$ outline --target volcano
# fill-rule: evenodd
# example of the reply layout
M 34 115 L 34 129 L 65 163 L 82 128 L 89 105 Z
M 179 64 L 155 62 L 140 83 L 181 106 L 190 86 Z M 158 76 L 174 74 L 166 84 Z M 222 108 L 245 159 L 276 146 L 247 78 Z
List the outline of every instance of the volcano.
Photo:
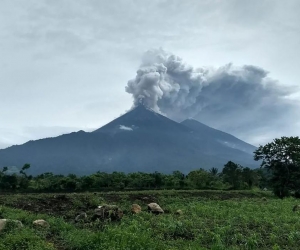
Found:
M 27 163 L 31 164 L 31 174 L 39 174 L 47 172 L 52 172 L 56 174 L 67 174 L 71 173 L 79 175 L 91 174 L 98 171 L 107 172 L 119 171 L 124 172 L 151 172 L 158 171 L 164 173 L 170 173 L 176 170 L 186 173 L 199 168 L 208 169 L 212 167 L 221 168 L 230 160 L 250 168 L 259 167 L 253 159 L 253 154 L 255 147 L 231 135 L 209 127 L 195 120 L 188 120 L 178 123 L 140 104 L 135 108 L 104 126 L 92 132 L 79 131 L 52 138 L 38 140 L 0 150 L 0 167 L 7 166 L 15 166 L 20 167 Z

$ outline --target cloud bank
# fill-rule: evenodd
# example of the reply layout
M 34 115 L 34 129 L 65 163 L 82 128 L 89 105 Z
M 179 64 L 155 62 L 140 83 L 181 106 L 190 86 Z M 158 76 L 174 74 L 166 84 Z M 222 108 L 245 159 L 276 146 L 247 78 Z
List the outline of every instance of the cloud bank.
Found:
M 194 68 L 184 63 L 182 59 L 177 56 L 167 52 L 162 49 L 148 50 L 142 58 L 142 63 L 137 72 L 136 77 L 128 82 L 125 90 L 132 95 L 135 107 L 141 100 L 147 106 L 177 121 L 181 121 L 188 118 L 193 118 L 214 127 L 239 135 L 250 133 L 256 131 L 256 136 L 260 136 L 260 142 L 262 134 L 266 135 L 270 126 L 273 130 L 280 129 L 281 125 L 287 127 L 293 116 L 296 115 L 296 110 L 300 108 L 299 104 L 290 98 L 296 89 L 284 87 L 275 80 L 269 77 L 267 71 L 259 67 L 251 65 L 246 65 L 237 67 L 230 63 L 218 68 L 206 67 Z

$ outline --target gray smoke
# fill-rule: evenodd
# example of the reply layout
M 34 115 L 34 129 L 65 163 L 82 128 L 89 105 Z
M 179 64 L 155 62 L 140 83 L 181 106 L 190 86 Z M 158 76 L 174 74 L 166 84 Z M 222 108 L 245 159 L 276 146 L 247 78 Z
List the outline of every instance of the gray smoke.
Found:
M 281 87 L 278 82 L 268 77 L 268 72 L 261 68 L 250 65 L 239 67 L 229 64 L 219 68 L 194 68 L 184 63 L 182 59 L 161 49 L 147 51 L 143 56 L 141 67 L 139 68 L 135 79 L 129 81 L 126 87 L 126 91 L 132 95 L 136 106 L 141 101 L 147 106 L 158 112 L 164 114 L 170 118 L 179 121 L 189 118 L 194 118 L 211 126 L 239 134 L 250 128 L 254 130 L 258 127 L 265 128 L 271 124 L 276 123 L 279 127 L 283 124 L 278 119 L 294 112 L 296 107 L 287 97 L 290 93 L 290 91 Z
M 195 105 L 197 106 L 198 101 L 197 100 L 202 88 L 207 83 L 206 78 L 209 71 L 202 69 L 196 70 L 184 64 L 180 58 L 174 55 L 169 54 L 161 49 L 159 50 L 153 50 L 146 52 L 143 57 L 142 64 L 135 79 L 129 81 L 125 91 L 132 94 L 134 99 L 134 105 L 136 105 L 142 100 L 145 105 L 158 112 L 164 113 L 168 116 L 175 118 L 182 116 L 187 109 L 191 112 L 196 112 Z

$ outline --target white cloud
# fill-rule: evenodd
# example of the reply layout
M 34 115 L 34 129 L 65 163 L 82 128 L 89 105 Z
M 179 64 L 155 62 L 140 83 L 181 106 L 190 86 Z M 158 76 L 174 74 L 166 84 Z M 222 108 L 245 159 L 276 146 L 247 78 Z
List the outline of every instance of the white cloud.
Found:
M 125 125 L 120 125 L 119 127 L 121 130 L 132 131 L 134 130 L 130 127 L 124 126 Z

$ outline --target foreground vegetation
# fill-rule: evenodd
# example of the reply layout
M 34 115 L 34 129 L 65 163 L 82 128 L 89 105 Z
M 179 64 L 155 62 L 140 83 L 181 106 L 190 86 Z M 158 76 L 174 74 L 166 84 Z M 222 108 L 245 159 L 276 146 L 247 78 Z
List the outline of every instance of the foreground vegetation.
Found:
M 19 220 L 25 227 L 16 227 L 9 223 L 4 228 L 0 228 L 0 250 L 102 250 L 141 250 L 212 249 L 216 250 L 239 249 L 299 249 L 300 237 L 300 206 L 295 198 L 300 196 L 300 139 L 296 137 L 283 137 L 258 148 L 254 154 L 255 160 L 262 160 L 262 169 L 252 170 L 229 161 L 220 173 L 215 167 L 209 170 L 198 169 L 186 175 L 178 171 L 168 175 L 159 173 L 132 173 L 128 174 L 116 172 L 110 174 L 101 172 L 88 176 L 77 176 L 73 174 L 65 176 L 48 173 L 33 177 L 26 174 L 31 165 L 27 164 L 17 173 L 10 173 L 6 166 L 0 172 L 0 193 L 0 205 L 0 219 Z M 114 221 L 110 218 L 95 219 L 95 209 L 105 204 L 114 205 L 125 212 L 122 219 Z M 147 211 L 147 204 L 157 202 L 164 210 L 163 214 L 155 215 Z M 104 192 L 82 192 L 86 190 L 97 190 L 106 191 L 110 189 L 118 190 L 149 189 L 157 189 L 150 191 Z M 37 219 L 45 219 L 50 227 L 35 227 L 32 222 Z M 131 213 L 131 204 L 139 204 L 143 212 L 136 214 Z M 66 194 L 37 193 L 37 192 L 70 192 Z M 267 186 L 272 192 L 259 190 Z M 79 214 L 84 214 L 83 219 L 77 220 Z M 192 189 L 215 189 L 201 191 Z M 27 194 L 33 191 L 37 194 Z
M 8 228 L 0 233 L 0 249 L 6 250 L 25 249 L 68 249 L 72 250 L 101 249 L 130 249 L 134 250 L 151 249 L 216 249 L 299 249 L 300 235 L 300 212 L 293 212 L 292 208 L 297 202 L 294 198 L 278 199 L 268 192 L 248 191 L 148 191 L 69 194 L 59 196 L 54 194 L 0 195 L 0 217 L 19 220 L 25 225 L 22 229 L 15 228 Z M 124 211 L 124 216 L 121 221 L 98 221 L 92 222 L 89 218 L 95 208 L 103 204 L 116 204 Z M 149 202 L 156 202 L 165 210 L 164 214 L 154 215 L 145 211 Z M 50 228 L 33 228 L 32 221 L 42 218 L 49 222 Z M 79 211 L 85 211 L 89 217 L 84 221 L 75 223 L 74 218 Z M 143 212 L 136 214 L 131 214 L 130 209 L 132 202 L 141 205 Z M 174 212 L 179 208 L 183 212 L 180 216 Z

